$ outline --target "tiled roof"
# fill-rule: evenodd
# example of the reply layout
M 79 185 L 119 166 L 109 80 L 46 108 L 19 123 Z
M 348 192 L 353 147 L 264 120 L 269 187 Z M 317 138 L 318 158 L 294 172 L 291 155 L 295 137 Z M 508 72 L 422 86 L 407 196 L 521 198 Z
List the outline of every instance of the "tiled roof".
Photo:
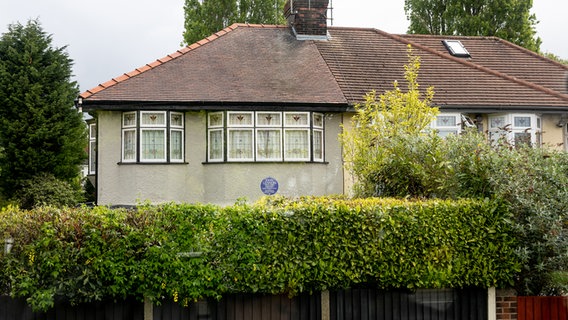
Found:
M 115 79 L 86 92 L 81 95 L 84 101 L 98 101 L 157 102 L 186 104 L 223 103 L 254 104 L 258 103 L 281 104 L 311 103 L 316 104 L 347 105 L 347 101 L 314 43 L 309 41 L 296 41 L 287 28 L 276 26 L 244 25 L 236 24 L 175 54 L 159 60 L 134 72 Z
M 568 111 L 568 93 L 566 87 L 567 67 L 497 38 L 477 37 L 455 37 L 395 35 L 373 29 L 331 27 L 328 31 L 331 37 L 329 41 L 297 41 L 286 27 L 236 24 L 210 37 L 168 56 L 81 94 L 85 107 L 118 104 L 174 104 L 186 107 L 210 105 L 259 105 L 281 106 L 292 105 L 347 106 L 362 101 L 364 94 L 372 90 L 379 92 L 391 89 L 394 81 L 398 80 L 403 88 L 403 65 L 407 63 L 407 44 L 412 45 L 415 55 L 420 56 L 422 62 L 418 81 L 423 88 L 434 86 L 436 104 L 444 108 L 493 109 L 532 109 Z M 442 43 L 444 39 L 459 39 L 471 54 L 471 58 L 452 57 Z

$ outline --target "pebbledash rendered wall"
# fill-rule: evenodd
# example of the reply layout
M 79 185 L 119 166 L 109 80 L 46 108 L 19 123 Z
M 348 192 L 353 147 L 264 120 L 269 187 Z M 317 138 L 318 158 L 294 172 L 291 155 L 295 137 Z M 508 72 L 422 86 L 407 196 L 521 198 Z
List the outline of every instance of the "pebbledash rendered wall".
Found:
M 134 205 L 148 200 L 153 203 L 174 202 L 196 202 L 229 205 L 240 199 L 254 201 L 265 195 L 260 186 L 264 178 L 274 178 L 278 183 L 278 194 L 288 196 L 343 194 L 343 167 L 340 144 L 337 137 L 340 132 L 343 115 L 338 113 L 326 113 L 325 118 L 325 163 L 297 163 L 291 162 L 269 163 L 206 163 L 207 136 L 205 112 L 185 112 L 185 163 L 175 164 L 129 164 L 121 163 L 121 111 L 97 111 L 98 138 L 97 163 L 97 204 L 102 205 Z

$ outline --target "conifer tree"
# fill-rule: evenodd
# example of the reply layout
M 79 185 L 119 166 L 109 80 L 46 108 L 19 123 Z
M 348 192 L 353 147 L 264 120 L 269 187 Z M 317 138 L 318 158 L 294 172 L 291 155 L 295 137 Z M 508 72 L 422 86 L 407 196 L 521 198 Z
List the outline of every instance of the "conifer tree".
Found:
M 78 84 L 72 80 L 72 62 L 64 48 L 53 48 L 51 35 L 45 34 L 38 20 L 31 20 L 25 25 L 17 23 L 9 25 L 8 31 L 0 37 L 0 151 L 0 187 L 5 197 L 9 198 L 21 189 L 25 182 L 41 174 L 49 174 L 62 181 L 76 181 L 79 174 L 79 165 L 85 156 L 86 130 L 82 117 L 73 106 L 78 93 Z

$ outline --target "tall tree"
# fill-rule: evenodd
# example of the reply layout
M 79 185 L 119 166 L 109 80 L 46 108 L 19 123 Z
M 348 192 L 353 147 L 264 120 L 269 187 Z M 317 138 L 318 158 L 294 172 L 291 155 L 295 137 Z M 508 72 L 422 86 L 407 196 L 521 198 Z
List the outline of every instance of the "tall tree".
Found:
M 52 45 L 52 36 L 45 34 L 38 20 L 31 20 L 25 25 L 18 23 L 9 25 L 8 31 L 0 37 L 0 150 L 4 149 L 0 161 L 0 186 L 5 196 L 9 197 L 21 189 L 25 182 L 40 174 L 50 174 L 63 181 L 71 181 L 79 176 L 79 165 L 85 156 L 86 130 L 81 116 L 73 106 L 79 90 L 76 82 L 71 81 L 72 71 L 72 61 L 65 51 L 65 47 L 55 49 Z
M 285 0 L 186 0 L 184 9 L 185 11 L 185 22 L 184 41 L 188 44 L 198 41 L 234 23 L 273 24 L 280 24 L 285 22 L 283 11 Z
M 410 23 L 408 33 L 448 35 L 481 36 L 497 36 L 533 51 L 538 52 L 540 48 L 541 40 L 536 34 L 535 26 L 538 22 L 535 15 L 530 13 L 533 4 L 532 0 L 405 0 L 405 11 Z

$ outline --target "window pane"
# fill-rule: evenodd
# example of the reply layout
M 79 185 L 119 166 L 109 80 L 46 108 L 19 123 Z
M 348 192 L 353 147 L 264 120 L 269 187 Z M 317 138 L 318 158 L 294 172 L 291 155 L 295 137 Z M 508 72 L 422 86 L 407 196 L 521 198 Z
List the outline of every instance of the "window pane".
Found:
M 323 114 L 318 113 L 314 113 L 313 116 L 313 126 L 319 128 L 323 128 L 324 117 Z
M 143 126 L 165 126 L 165 112 L 142 112 L 141 117 Z
M 136 161 L 136 130 L 123 130 L 123 153 L 122 160 L 125 161 Z
M 92 139 L 96 139 L 97 133 L 97 126 L 96 124 L 92 124 L 90 125 L 89 126 L 89 137 L 92 141 Z
M 253 160 L 253 134 L 252 130 L 230 130 L 228 140 L 228 155 L 229 159 L 234 160 Z
M 219 160 L 223 161 L 223 132 L 222 128 L 217 130 L 210 130 L 209 133 L 209 160 L 215 160 L 219 161 Z
M 258 129 L 256 138 L 257 154 L 257 160 L 282 160 L 281 143 L 281 130 L 266 130 Z
M 165 133 L 163 129 L 158 130 L 142 130 L 141 135 L 141 160 L 165 160 Z
M 209 127 L 222 127 L 223 125 L 223 113 L 221 112 L 217 112 L 213 113 L 209 113 L 208 115 Z
M 309 160 L 309 137 L 308 130 L 286 130 L 285 135 L 285 160 Z
M 173 161 L 182 161 L 183 159 L 183 131 L 179 130 L 171 130 L 170 137 L 170 159 Z
M 493 117 L 491 118 L 490 119 L 490 128 L 495 128 L 504 127 L 505 125 L 505 117 Z
M 127 113 L 123 113 L 123 127 L 129 127 L 136 126 L 136 113 L 134 112 L 129 112 Z
M 517 127 L 530 127 L 531 125 L 531 118 L 529 117 L 514 117 L 514 126 Z
M 446 130 L 438 129 L 437 132 L 438 132 L 438 136 L 442 137 L 446 137 L 452 134 L 458 134 L 458 131 L 456 130 Z
M 436 122 L 436 126 L 439 127 L 454 127 L 458 125 L 457 123 L 456 116 L 437 116 Z
M 525 132 L 521 132 L 523 133 L 515 133 L 514 136 L 515 147 L 522 146 L 530 146 L 531 144 L 531 133 Z
M 252 126 L 253 124 L 253 113 L 247 112 L 241 112 L 243 113 L 235 112 L 229 112 L 228 117 L 230 127 L 231 126 Z
M 313 135 L 313 141 L 314 147 L 313 145 L 314 151 L 313 150 L 314 156 L 314 160 L 317 161 L 323 161 L 323 131 L 319 130 L 314 130 Z
M 184 114 L 175 112 L 177 113 L 172 112 L 170 115 L 170 126 L 173 127 L 183 127 L 183 115 Z
M 303 112 L 299 113 L 287 112 L 285 114 L 285 125 L 288 126 L 309 126 L 309 113 Z
M 257 125 L 260 126 L 281 126 L 281 114 L 277 112 L 258 112 L 257 115 Z
M 96 167 L 96 141 L 90 141 L 89 146 L 89 173 L 95 173 Z

